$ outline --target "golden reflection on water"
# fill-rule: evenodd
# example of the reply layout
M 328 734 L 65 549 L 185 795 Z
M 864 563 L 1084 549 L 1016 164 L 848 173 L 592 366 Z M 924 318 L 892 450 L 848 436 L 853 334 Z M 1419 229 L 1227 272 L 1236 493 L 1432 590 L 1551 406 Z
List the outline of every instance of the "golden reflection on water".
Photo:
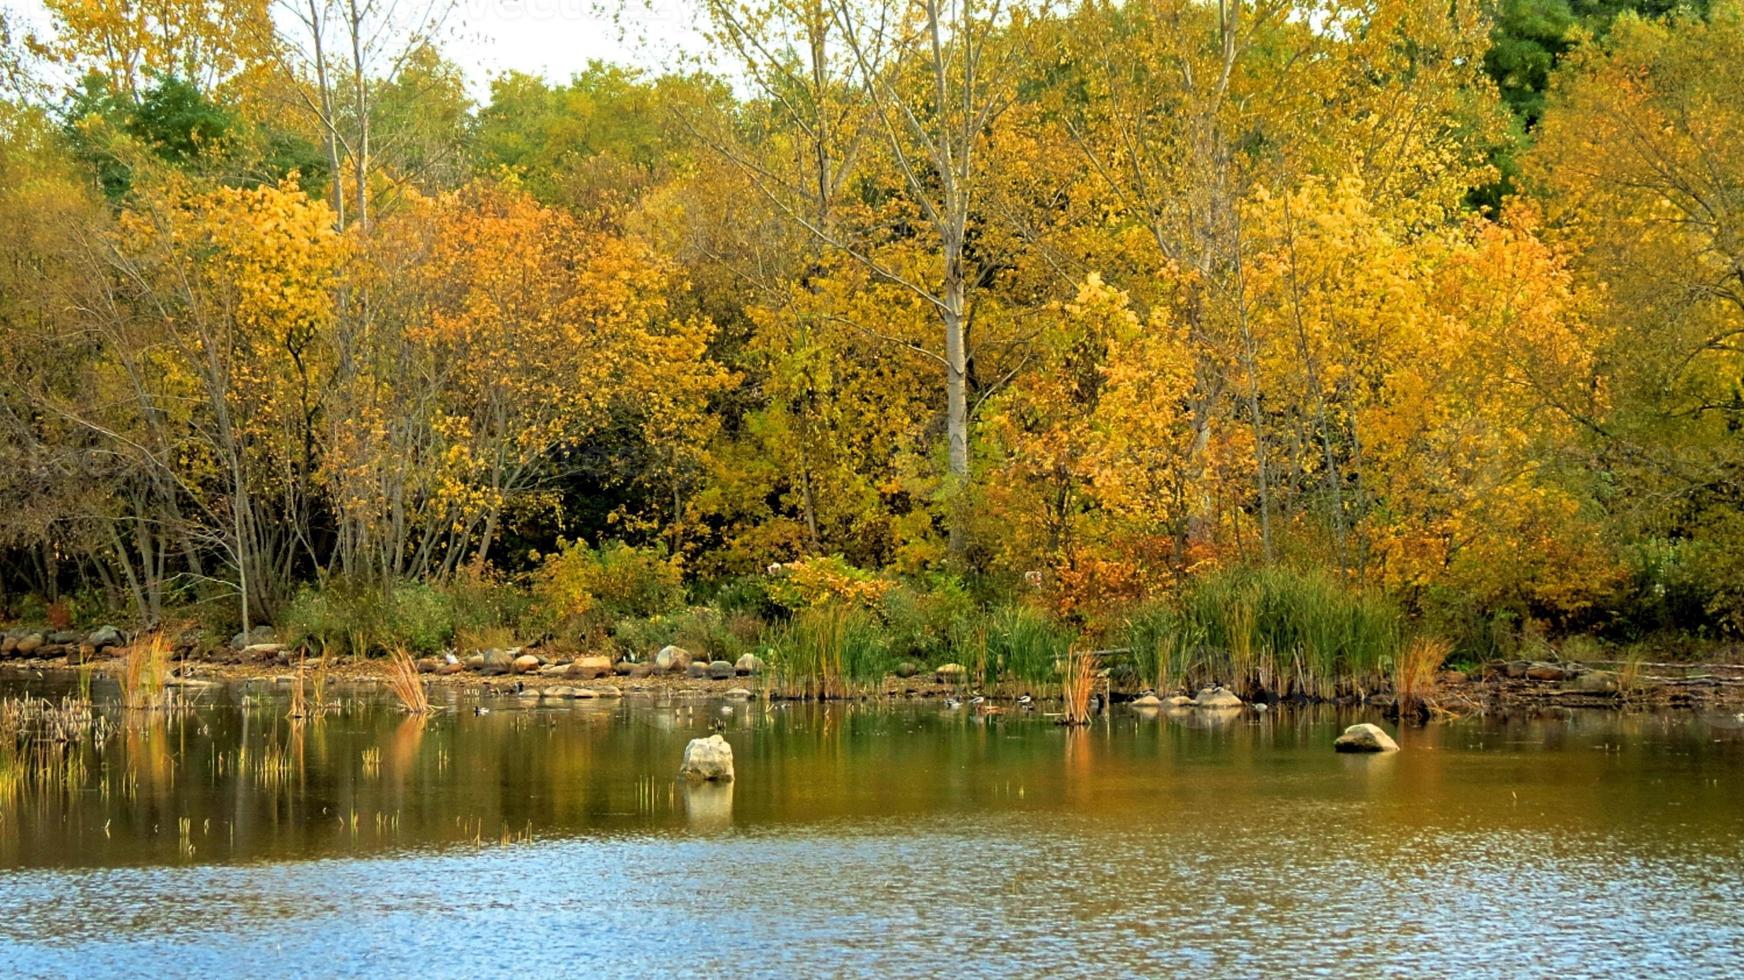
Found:
M 1355 826 L 1372 859 L 1405 859 L 1411 846 L 1470 832 L 1632 835 L 1645 847 L 1678 847 L 1682 838 L 1728 833 L 1744 841 L 1744 726 L 1680 715 L 1595 713 L 1517 719 L 1477 718 L 1398 731 L 1401 753 L 1373 757 L 1336 755 L 1329 742 L 1355 716 L 1329 710 L 1273 712 L 1111 709 L 1083 728 L 1067 729 L 1035 712 L 985 716 L 930 704 L 772 704 L 676 698 L 524 703 L 450 692 L 432 717 L 409 717 L 379 700 L 342 696 L 333 710 L 288 720 L 280 693 L 223 689 L 193 711 L 125 717 L 107 742 L 82 747 L 74 786 L 0 800 L 0 863 L 7 867 L 176 863 L 310 857 L 464 843 L 823 824 L 845 820 L 993 819 L 1039 815 L 1072 820 L 1078 834 L 1146 832 L 1193 835 L 1197 846 L 1243 847 L 1246 833 L 1287 813 L 1304 827 L 1319 821 Z M 674 781 L 684 743 L 717 730 L 733 745 L 739 778 L 726 786 L 691 786 Z

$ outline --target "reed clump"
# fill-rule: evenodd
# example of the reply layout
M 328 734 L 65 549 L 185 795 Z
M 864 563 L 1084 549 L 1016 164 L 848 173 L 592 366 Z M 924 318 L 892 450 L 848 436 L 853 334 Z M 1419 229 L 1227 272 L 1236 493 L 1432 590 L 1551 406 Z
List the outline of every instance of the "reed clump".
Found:
M 1090 717 L 1090 704 L 1097 676 L 1096 656 L 1088 651 L 1072 651 L 1068 655 L 1064 664 L 1062 687 L 1064 710 L 1061 720 L 1062 724 L 1074 726 L 1087 724 Z
M 1394 664 L 1393 687 L 1397 710 L 1400 718 L 1416 717 L 1424 720 L 1434 711 L 1433 696 L 1437 673 L 1453 648 L 1453 644 L 1442 637 L 1420 635 L 1415 637 L 1403 647 Z
M 862 610 L 841 603 L 830 603 L 799 610 L 783 628 L 772 632 L 768 645 L 772 672 L 779 688 L 790 696 L 818 699 L 844 698 L 876 686 L 893 666 L 888 644 L 875 619 Z
M 427 692 L 418 673 L 415 662 L 409 652 L 403 648 L 396 648 L 390 656 L 386 669 L 386 683 L 406 712 L 415 715 L 429 714 L 430 708 Z
M 170 674 L 171 646 L 163 634 L 154 634 L 137 641 L 126 650 L 120 687 L 120 698 L 123 709 L 129 711 L 149 711 L 169 708 L 171 699 L 167 686 Z
M 1181 672 L 1188 684 L 1224 683 L 1242 693 L 1268 692 L 1311 699 L 1328 699 L 1343 693 L 1378 689 L 1385 683 L 1401 649 L 1404 617 L 1398 606 L 1379 594 L 1349 586 L 1328 573 L 1281 568 L 1229 569 L 1200 580 L 1187 591 L 1176 608 L 1180 633 L 1200 645 Z

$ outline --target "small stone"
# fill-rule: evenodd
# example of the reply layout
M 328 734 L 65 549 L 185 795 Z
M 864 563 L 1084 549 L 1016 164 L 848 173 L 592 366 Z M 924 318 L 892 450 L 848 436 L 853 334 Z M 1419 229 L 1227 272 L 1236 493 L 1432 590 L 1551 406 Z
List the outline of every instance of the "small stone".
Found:
M 1193 698 L 1185 695 L 1176 695 L 1167 699 L 1167 705 L 1174 707 L 1192 707 L 1196 704 Z
M 1134 699 L 1131 703 L 1134 707 L 1147 708 L 1152 708 L 1161 706 L 1162 702 L 1155 694 L 1147 694 Z
M 962 681 L 966 676 L 967 670 L 963 665 L 955 663 L 947 663 L 937 667 L 934 674 L 940 683 L 956 683 Z
M 45 638 L 39 633 L 33 633 L 25 636 L 17 641 L 14 648 L 17 653 L 22 656 L 29 656 L 45 645 Z
M 461 663 L 445 663 L 440 666 L 436 672 L 440 676 L 446 676 L 456 674 L 462 672 L 467 669 L 465 665 Z
M 622 692 L 616 685 L 602 685 L 592 689 L 592 692 L 600 698 L 618 698 L 622 697 Z
M 1334 742 L 1335 751 L 1346 753 L 1374 753 L 1398 751 L 1399 746 L 1386 732 L 1377 726 L 1369 723 L 1360 723 L 1348 727 Z
M 752 692 L 748 689 L 741 687 L 735 687 L 724 692 L 723 697 L 734 700 L 749 700 L 752 696 Z
M 639 679 L 648 677 L 654 671 L 654 666 L 646 663 L 636 663 L 631 666 L 631 670 L 627 676 L 633 679 Z
M 731 679 L 735 674 L 735 665 L 722 659 L 709 662 L 707 670 L 710 678 L 714 680 L 724 680 Z
M 1569 672 L 1562 667 L 1553 664 L 1543 663 L 1535 663 L 1526 668 L 1525 675 L 1527 679 L 1538 681 L 1560 681 L 1568 678 Z
M 594 699 L 600 696 L 596 690 L 588 688 L 576 688 L 573 695 L 577 699 Z
M 64 646 L 72 646 L 82 642 L 84 638 L 80 633 L 69 630 L 57 630 L 48 634 L 46 638 L 49 643 Z
M 764 662 L 754 654 L 746 653 L 739 658 L 734 665 L 734 672 L 740 676 L 750 676 L 760 674 L 764 668 Z
M 538 657 L 531 654 L 523 654 L 514 658 L 511 665 L 513 672 L 519 674 L 526 674 L 536 671 L 541 665 Z
M 895 674 L 900 678 L 907 679 L 912 678 L 921 672 L 921 666 L 916 662 L 912 660 L 904 660 L 898 664 L 895 670 Z
M 415 663 L 415 667 L 418 673 L 425 674 L 434 674 L 443 666 L 442 662 L 434 658 L 419 658 Z
M 1437 683 L 1447 685 L 1456 685 L 1464 683 L 1467 678 L 1465 673 L 1455 670 L 1445 670 L 1438 673 L 1437 678 Z
M 618 676 L 630 676 L 633 672 L 637 664 L 626 660 L 622 660 L 614 664 L 614 673 Z
M 708 673 L 708 666 L 700 662 L 692 662 L 687 665 L 686 672 L 687 676 L 693 679 L 700 679 L 706 677 Z
M 690 653 L 682 648 L 672 645 L 667 645 L 659 650 L 655 655 L 653 662 L 655 669 L 661 672 L 676 671 L 683 671 L 691 664 L 692 658 Z
M 731 746 L 717 733 L 705 739 L 693 739 L 686 747 L 679 775 L 691 780 L 706 781 L 731 781 L 734 777 L 734 762 Z

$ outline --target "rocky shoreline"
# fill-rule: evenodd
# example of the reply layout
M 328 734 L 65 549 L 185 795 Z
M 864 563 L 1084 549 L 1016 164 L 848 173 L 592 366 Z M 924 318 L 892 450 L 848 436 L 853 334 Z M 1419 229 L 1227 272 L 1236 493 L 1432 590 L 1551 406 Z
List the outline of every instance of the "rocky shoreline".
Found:
M 1703 662 L 1614 664 L 1515 660 L 1491 662 L 1470 671 L 1443 670 L 1424 697 L 1426 714 L 1459 715 L 1521 707 L 1694 709 L 1744 705 L 1744 664 Z M 416 666 L 427 684 L 540 697 L 596 698 L 635 693 L 690 693 L 701 696 L 783 698 L 783 693 L 758 656 L 748 654 L 733 662 L 702 657 L 670 645 L 641 662 L 614 661 L 606 656 L 566 654 L 534 648 L 496 649 L 418 659 Z M 267 680 L 288 682 L 324 670 L 327 681 L 370 685 L 384 678 L 382 661 L 333 660 L 326 665 L 277 640 L 262 627 L 248 636 L 236 635 L 228 647 L 204 651 L 184 646 L 174 651 L 171 684 Z M 0 634 L 0 666 L 47 671 L 90 669 L 103 674 L 119 674 L 125 661 L 127 636 L 112 626 L 85 633 L 11 629 Z M 957 697 L 974 687 L 963 665 L 944 664 L 929 670 L 908 666 L 859 698 L 919 699 Z M 1195 706 L 1188 692 L 1132 691 L 1105 678 L 1099 692 L 1108 703 L 1130 702 L 1139 707 Z M 1319 703 L 1260 691 L 1224 692 L 1223 707 Z M 1330 703 L 1395 708 L 1391 693 L 1340 696 Z M 989 701 L 1013 700 L 1030 693 L 1007 683 L 984 692 Z

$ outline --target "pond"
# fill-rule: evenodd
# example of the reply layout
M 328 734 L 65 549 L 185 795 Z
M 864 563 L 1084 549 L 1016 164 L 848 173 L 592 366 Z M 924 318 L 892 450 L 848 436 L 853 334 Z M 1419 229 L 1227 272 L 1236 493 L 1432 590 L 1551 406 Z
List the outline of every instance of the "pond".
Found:
M 521 705 L 516 699 L 440 689 L 437 715 L 412 721 L 373 689 L 342 691 L 327 716 L 292 725 L 282 687 L 258 683 L 207 688 L 190 711 L 134 719 L 100 706 L 115 731 L 51 785 L 30 786 L 0 804 L 0 964 L 8 974 L 422 973 L 980 974 L 1729 974 L 1744 959 L 1744 720 L 1732 715 L 1590 713 L 1529 717 L 1476 717 L 1399 732 L 1399 754 L 1339 756 L 1329 746 L 1344 725 L 1373 718 L 1324 708 L 1204 716 L 1116 707 L 1079 732 L 1024 713 L 988 718 L 930 703 L 812 705 L 649 697 Z M 673 779 L 686 741 L 719 728 L 735 750 L 737 781 L 690 787 Z M 68 682 L 14 676 L 0 692 L 59 695 Z

